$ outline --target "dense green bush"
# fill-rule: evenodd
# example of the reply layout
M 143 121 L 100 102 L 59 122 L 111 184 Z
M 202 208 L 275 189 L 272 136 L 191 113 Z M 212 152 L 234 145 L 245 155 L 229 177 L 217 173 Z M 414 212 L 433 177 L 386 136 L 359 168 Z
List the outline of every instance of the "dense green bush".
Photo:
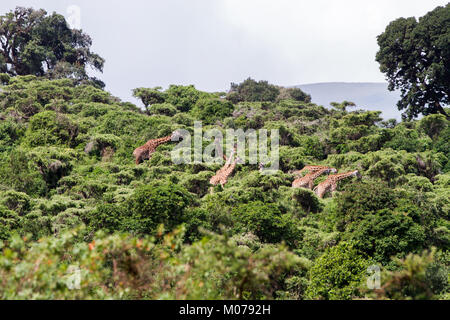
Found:
M 256 101 L 275 101 L 279 94 L 280 94 L 280 90 L 277 86 L 269 84 L 267 81 L 256 81 L 250 78 L 247 79 L 239 84 L 232 83 L 229 93 L 227 95 L 227 99 L 234 103 L 237 103 L 243 101 L 247 101 L 251 102 Z
M 51 80 L 33 76 L 4 77 L 0 76 L 3 85 L 0 94 L 0 240 L 0 277 L 6 280 L 0 288 L 1 298 L 62 298 L 99 299 L 103 298 L 188 299 L 266 299 L 433 298 L 448 298 L 446 247 L 450 246 L 449 124 L 442 116 L 430 115 L 419 120 L 405 122 L 381 121 L 379 111 L 349 111 L 350 102 L 334 103 L 331 110 L 309 102 L 309 97 L 299 90 L 279 87 L 263 82 L 248 81 L 230 91 L 224 101 L 224 94 L 202 92 L 191 86 L 170 86 L 167 90 L 139 88 L 140 98 L 148 104 L 147 113 L 129 102 L 121 102 L 103 89 L 67 79 Z M 160 146 L 149 161 L 136 165 L 132 152 L 150 139 L 163 137 L 182 127 L 192 133 L 194 120 L 202 120 L 206 129 L 278 129 L 280 134 L 280 170 L 271 174 L 259 169 L 260 162 L 238 164 L 224 188 L 210 186 L 210 179 L 222 165 L 192 164 L 174 165 L 170 155 L 176 143 L 169 142 Z M 315 163 L 335 167 L 341 173 L 358 169 L 363 180 L 347 179 L 340 182 L 332 198 L 320 199 L 309 189 L 292 189 L 293 171 Z M 400 279 L 400 285 L 384 281 L 381 292 L 368 292 L 359 286 L 369 262 L 379 265 L 387 279 Z M 85 276 L 80 290 L 67 290 L 64 278 L 69 265 L 78 265 Z M 414 255 L 434 246 L 438 253 L 433 261 Z M 420 265 L 423 271 L 416 273 L 414 265 Z M 325 174 L 315 181 L 316 185 L 325 179 Z M 233 96 L 244 100 L 235 104 Z M 204 148 L 212 142 L 204 138 Z M 272 163 L 262 163 L 266 169 Z
M 167 103 L 159 103 L 157 104 L 153 104 L 151 109 L 150 112 L 149 110 L 150 114 L 160 115 L 173 116 L 177 113 L 177 111 L 176 107 L 171 104 Z
M 164 224 L 170 230 L 183 222 L 184 211 L 192 202 L 192 197 L 187 190 L 180 186 L 172 183 L 165 184 L 152 184 L 143 186 L 137 189 L 134 194 L 127 202 L 128 217 L 124 221 L 125 227 L 131 231 L 147 234 L 154 234 L 157 230 L 158 224 Z
M 364 181 L 347 185 L 343 192 L 336 197 L 336 210 L 335 217 L 336 227 L 339 231 L 343 231 L 351 224 L 361 220 L 369 215 L 376 214 L 379 210 L 388 209 L 394 209 L 396 206 L 396 200 L 397 196 L 395 192 L 389 188 L 386 184 L 373 181 Z
M 6 120 L 1 120 L 0 125 L 0 152 L 6 151 L 10 151 L 13 147 L 16 142 L 23 136 L 25 130 L 23 124 L 19 123 L 15 121 L 11 118 L 7 118 Z
M 231 115 L 234 107 L 231 102 L 218 99 L 199 99 L 196 103 L 193 109 L 192 108 L 192 113 L 197 120 L 202 120 L 206 124 L 214 124 L 217 120 L 221 120 Z
M 180 246 L 179 242 L 182 232 L 178 231 L 165 236 L 159 245 L 149 238 L 137 238 L 117 234 L 109 236 L 99 233 L 88 243 L 80 242 L 80 231 L 65 232 L 57 237 L 47 237 L 36 243 L 19 237 L 13 237 L 7 246 L 2 246 L 3 253 L 0 257 L 0 276 L 4 280 L 0 290 L 0 298 L 5 299 L 24 299 L 31 296 L 36 299 L 122 299 L 126 298 L 167 299 L 256 299 L 264 297 L 276 297 L 275 288 L 287 287 L 284 282 L 300 276 L 309 268 L 309 261 L 300 258 L 280 246 L 264 246 L 254 253 L 247 246 L 238 246 L 233 240 L 214 235 L 188 246 Z M 135 270 L 132 275 L 129 270 Z M 167 281 L 174 285 L 167 285 Z
M 429 148 L 431 143 L 431 139 L 429 137 L 420 135 L 420 132 L 415 129 L 409 129 L 404 125 L 400 124 L 394 128 L 391 132 L 392 136 L 391 140 L 386 143 L 385 147 L 391 148 L 395 150 L 405 150 L 409 152 L 421 152 Z
M 425 235 L 425 231 L 422 226 L 414 222 L 412 218 L 402 213 L 397 213 L 387 209 L 383 209 L 374 214 L 368 214 L 359 222 L 353 223 L 348 227 L 343 235 L 344 239 L 354 240 L 358 241 L 357 248 L 371 257 L 376 261 L 387 265 L 393 256 L 402 257 L 411 252 L 416 252 L 422 249 L 424 245 Z
M 0 193 L 0 204 L 6 207 L 10 210 L 14 211 L 19 215 L 23 215 L 28 212 L 31 208 L 31 202 L 30 198 L 26 193 L 13 191 L 14 190 L 10 190 L 5 192 Z
M 303 210 L 309 213 L 309 212 L 313 212 L 313 213 L 321 211 L 322 207 L 322 205 L 319 200 L 316 196 L 313 191 L 307 189 L 301 188 L 296 188 L 292 190 L 292 199 L 301 206 Z
M 283 240 L 292 245 L 299 239 L 299 233 L 296 227 L 296 223 L 295 219 L 287 214 L 282 214 L 278 207 L 273 204 L 265 204 L 259 201 L 256 201 L 245 204 L 243 204 L 235 208 L 232 213 L 236 221 L 237 228 L 242 232 L 251 231 L 263 241 L 268 242 L 279 242 Z
M 361 296 L 359 289 L 360 284 L 365 278 L 366 270 L 369 265 L 368 261 L 363 258 L 362 254 L 350 243 L 342 242 L 337 246 L 329 249 L 321 256 L 317 259 L 309 271 L 310 283 L 306 291 L 306 297 L 310 299 L 327 299 L 335 300 L 350 299 Z
M 64 144 L 68 145 L 75 139 L 78 132 L 76 125 L 71 124 L 69 119 L 65 116 L 52 111 L 45 111 L 37 114 L 30 118 L 29 124 L 25 139 L 30 146 L 44 146 Z
M 199 91 L 192 85 L 187 86 L 175 85 L 170 85 L 168 89 L 165 91 L 166 97 L 165 102 L 169 103 L 175 106 L 179 111 L 186 112 L 192 109 L 198 100 L 202 98 L 207 98 L 211 96 L 211 95 L 204 92 Z

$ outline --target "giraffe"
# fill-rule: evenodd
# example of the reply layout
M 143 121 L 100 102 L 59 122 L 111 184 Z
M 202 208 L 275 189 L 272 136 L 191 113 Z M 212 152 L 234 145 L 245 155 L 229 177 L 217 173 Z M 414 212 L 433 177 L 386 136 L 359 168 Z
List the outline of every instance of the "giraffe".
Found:
M 234 148 L 231 153 L 229 158 L 227 158 L 224 154 L 223 156 L 226 161 L 225 165 L 217 171 L 215 175 L 210 179 L 210 184 L 215 185 L 220 184 L 223 188 L 226 183 L 228 180 L 228 178 L 232 173 L 233 172 L 237 162 L 241 160 L 237 157 L 233 162 L 232 160 L 236 152 L 236 148 Z M 212 186 L 211 190 L 211 192 L 213 188 Z
M 148 140 L 145 144 L 139 147 L 134 150 L 133 155 L 135 158 L 135 160 L 136 166 L 145 160 L 150 159 L 152 155 L 156 150 L 156 148 L 160 145 L 168 142 L 172 140 L 176 140 L 183 136 L 177 131 L 174 131 L 173 133 L 165 137 L 161 138 Z
M 314 185 L 314 180 L 316 179 L 323 174 L 328 174 L 332 172 L 335 173 L 338 171 L 334 168 L 326 167 L 324 168 L 314 172 L 309 173 L 302 177 L 297 178 L 293 181 L 292 186 L 294 188 L 306 188 L 313 189 Z
M 329 168 L 330 167 L 319 165 L 308 165 L 299 170 L 297 170 L 290 172 L 296 176 L 300 176 L 301 175 L 305 172 L 309 173 L 313 173 L 323 169 Z
M 228 178 L 233 172 L 236 166 L 237 162 L 241 161 L 239 160 L 241 159 L 237 156 L 235 160 L 224 170 L 221 178 L 220 183 L 222 187 L 222 189 L 227 182 L 228 180 Z
M 360 178 L 361 178 L 361 175 L 358 170 L 354 170 L 356 171 L 352 171 L 345 173 L 329 175 L 326 180 L 322 182 L 315 188 L 314 187 L 314 191 L 318 196 L 319 198 L 323 198 L 326 193 L 329 192 L 332 194 L 337 188 L 337 183 L 341 180 L 350 177 L 354 176 Z

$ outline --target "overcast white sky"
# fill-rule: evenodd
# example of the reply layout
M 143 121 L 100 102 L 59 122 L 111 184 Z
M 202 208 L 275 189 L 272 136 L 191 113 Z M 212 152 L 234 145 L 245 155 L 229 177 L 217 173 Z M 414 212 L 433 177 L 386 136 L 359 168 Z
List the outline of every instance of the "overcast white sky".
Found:
M 250 76 L 258 80 L 267 80 L 273 83 L 286 86 L 309 83 L 342 81 L 349 82 L 383 82 L 384 78 L 374 60 L 377 49 L 376 36 L 383 32 L 389 22 L 399 17 L 420 16 L 440 5 L 444 5 L 449 1 L 431 0 L 378 0 L 374 1 L 346 0 L 147 0 L 41 0 L 37 1 L 1 0 L 0 13 L 4 13 L 18 5 L 37 8 L 43 8 L 49 12 L 55 11 L 69 17 L 68 7 L 75 5 L 80 8 L 81 28 L 93 38 L 93 50 L 106 59 L 104 73 L 100 77 L 107 85 L 107 90 L 127 101 L 137 102 L 131 98 L 131 89 L 138 87 L 167 86 L 171 84 L 193 84 L 201 90 L 214 91 L 227 91 L 231 82 L 239 82 Z

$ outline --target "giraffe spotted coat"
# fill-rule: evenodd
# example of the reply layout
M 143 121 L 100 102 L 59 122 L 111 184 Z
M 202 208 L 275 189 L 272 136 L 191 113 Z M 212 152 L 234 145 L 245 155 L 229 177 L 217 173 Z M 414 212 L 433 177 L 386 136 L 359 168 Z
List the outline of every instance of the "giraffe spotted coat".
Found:
M 171 135 L 161 138 L 148 140 L 145 144 L 139 147 L 134 150 L 133 155 L 135 158 L 135 164 L 139 164 L 145 160 L 146 160 L 150 159 L 152 155 L 156 150 L 156 148 L 160 145 L 168 142 L 173 140 L 180 139 L 178 138 L 182 136 L 176 131 L 171 134 Z
M 314 189 L 315 192 L 319 198 L 323 198 L 327 192 L 333 193 L 337 188 L 337 183 L 341 180 L 350 177 L 354 176 L 360 178 L 361 176 L 358 170 L 354 170 L 356 171 L 352 171 L 345 173 L 329 175 L 326 180 L 322 182 L 315 188 Z
M 312 190 L 314 186 L 314 180 L 316 179 L 323 174 L 328 174 L 332 172 L 336 173 L 337 171 L 335 168 L 325 167 L 317 171 L 314 171 L 305 175 L 306 176 L 300 177 L 298 178 L 293 181 L 292 186 L 294 188 L 308 188 Z

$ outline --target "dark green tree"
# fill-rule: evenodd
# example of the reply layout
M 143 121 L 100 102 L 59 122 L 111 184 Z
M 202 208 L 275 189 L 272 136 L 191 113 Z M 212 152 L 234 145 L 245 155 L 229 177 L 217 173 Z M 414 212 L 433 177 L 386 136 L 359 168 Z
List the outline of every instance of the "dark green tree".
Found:
M 30 8 L 17 7 L 0 17 L 0 71 L 13 76 L 30 74 L 38 76 L 47 76 L 51 78 L 71 78 L 81 81 L 92 80 L 95 85 L 103 87 L 104 83 L 97 79 L 87 75 L 87 66 L 91 67 L 96 70 L 103 71 L 104 59 L 89 50 L 92 43 L 91 38 L 80 30 L 70 29 L 64 17 L 55 13 L 48 15 L 44 9 L 36 10 Z
M 142 233 L 152 234 L 156 232 L 158 224 L 163 224 L 168 230 L 172 230 L 176 226 L 184 222 L 183 218 L 184 210 L 188 207 L 192 200 L 190 193 L 181 186 L 171 183 L 162 184 L 154 183 L 153 184 L 145 185 L 136 190 L 126 205 L 129 216 L 125 218 L 124 225 L 124 229 Z
M 229 92 L 227 95 L 227 99 L 234 103 L 237 103 L 241 101 L 269 101 L 274 102 L 280 93 L 280 90 L 277 86 L 270 84 L 266 81 L 256 81 L 253 79 L 249 78 L 239 84 L 231 83 L 231 87 Z
M 443 106 L 449 104 L 450 98 L 450 3 L 443 7 L 438 7 L 417 20 L 413 17 L 407 18 L 400 18 L 392 22 L 386 27 L 385 32 L 378 36 L 378 43 L 380 48 L 376 55 L 376 61 L 380 63 L 380 69 L 386 76 L 389 83 L 389 90 L 401 89 L 401 98 L 397 105 L 400 110 L 406 109 L 403 117 L 411 119 L 421 114 L 425 115 L 437 113 L 441 113 L 450 119 Z
M 361 252 L 357 250 L 352 242 L 341 242 L 337 246 L 327 249 L 323 255 L 316 260 L 313 266 L 309 271 L 310 283 L 307 289 L 306 294 L 307 298 L 311 299 L 330 300 L 340 300 L 351 299 L 361 295 L 358 288 L 364 279 L 369 262 L 365 258 Z

